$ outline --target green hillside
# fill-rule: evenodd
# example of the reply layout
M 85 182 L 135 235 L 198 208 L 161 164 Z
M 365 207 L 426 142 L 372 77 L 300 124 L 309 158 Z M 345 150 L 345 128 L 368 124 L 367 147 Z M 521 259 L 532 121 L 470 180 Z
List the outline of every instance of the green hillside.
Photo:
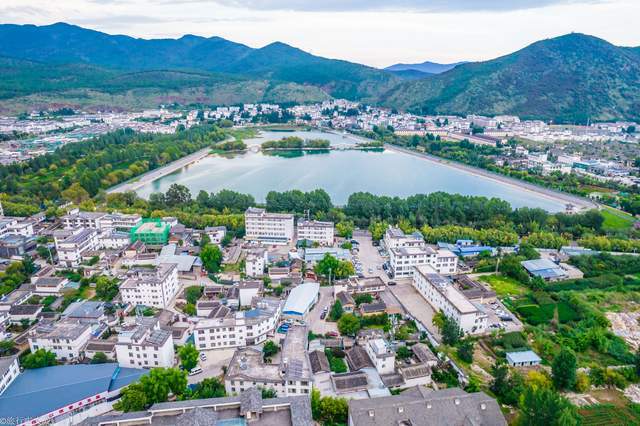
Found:
M 579 34 L 570 34 L 561 37 L 537 42 L 515 53 L 485 62 L 463 64 L 445 73 L 428 78 L 398 85 L 379 99 L 383 104 L 422 113 L 481 114 L 489 115 L 504 114 L 516 114 L 524 117 L 583 123 L 589 120 L 609 120 L 619 118 L 640 119 L 640 55 L 637 49 L 618 47 L 595 37 Z

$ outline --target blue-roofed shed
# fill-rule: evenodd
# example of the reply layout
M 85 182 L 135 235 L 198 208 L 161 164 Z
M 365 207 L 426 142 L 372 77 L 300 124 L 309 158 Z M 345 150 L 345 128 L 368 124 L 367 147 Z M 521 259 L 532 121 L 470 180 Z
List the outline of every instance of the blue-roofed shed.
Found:
M 530 350 L 525 351 L 511 352 L 506 353 L 507 363 L 511 366 L 515 367 L 532 366 L 539 365 L 542 359 L 534 352 Z
M 68 416 L 72 413 L 84 411 L 89 407 L 101 404 L 124 387 L 137 380 L 148 371 L 140 369 L 120 368 L 117 363 L 108 363 L 91 365 L 63 365 L 23 371 L 0 396 L 0 417 L 12 419 L 8 424 L 15 425 L 20 424 L 25 421 L 38 419 L 38 423 L 48 420 L 54 421 L 57 416 Z
M 522 261 L 521 264 L 527 271 L 532 276 L 540 277 L 547 281 L 554 281 L 568 278 L 568 274 L 561 266 L 548 259 L 536 259 L 532 260 Z

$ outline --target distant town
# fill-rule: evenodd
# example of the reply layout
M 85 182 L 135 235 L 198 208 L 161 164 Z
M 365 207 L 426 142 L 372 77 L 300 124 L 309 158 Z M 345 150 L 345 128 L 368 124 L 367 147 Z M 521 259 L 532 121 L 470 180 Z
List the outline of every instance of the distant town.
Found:
M 351 132 L 371 131 L 375 128 L 391 129 L 398 136 L 421 136 L 432 135 L 447 140 L 458 141 L 467 140 L 471 143 L 486 146 L 508 146 L 509 141 L 517 141 L 512 150 L 495 157 L 496 164 L 520 170 L 536 170 L 543 174 L 558 172 L 564 174 L 577 173 L 605 182 L 611 181 L 627 186 L 639 184 L 637 157 L 612 154 L 618 159 L 605 159 L 602 151 L 591 152 L 583 147 L 606 142 L 615 142 L 637 148 L 640 141 L 640 127 L 634 122 L 593 123 L 588 126 L 556 125 L 537 120 L 522 120 L 516 116 L 421 116 L 384 109 L 344 100 L 334 100 L 318 104 L 284 107 L 274 104 L 250 104 L 191 110 L 160 109 L 126 113 L 86 113 L 63 110 L 26 114 L 19 117 L 0 117 L 0 164 L 9 164 L 27 160 L 54 150 L 61 145 L 87 139 L 119 129 L 129 128 L 135 131 L 149 133 L 171 133 L 194 125 L 205 120 L 227 120 L 239 127 L 282 123 Z

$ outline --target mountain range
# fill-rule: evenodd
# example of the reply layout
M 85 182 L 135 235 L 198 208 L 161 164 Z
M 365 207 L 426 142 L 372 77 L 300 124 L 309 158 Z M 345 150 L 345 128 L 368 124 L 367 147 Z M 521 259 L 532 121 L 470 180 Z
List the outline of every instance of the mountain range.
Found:
M 570 122 L 583 122 L 587 120 L 638 119 L 640 114 L 640 48 L 617 47 L 601 39 L 581 34 L 572 34 L 537 42 L 514 53 L 490 61 L 458 64 L 398 64 L 382 70 L 346 61 L 315 56 L 279 41 L 257 49 L 218 37 L 183 36 L 177 39 L 144 39 L 108 34 L 62 23 L 45 26 L 0 24 L 0 112 L 19 112 L 32 108 L 72 106 L 100 109 L 117 107 L 126 108 L 152 107 L 162 103 L 230 104 L 244 102 L 317 102 L 331 97 L 351 99 L 422 113 L 461 114 L 517 114 L 525 117 Z
M 466 61 L 454 63 L 447 64 L 433 63 L 435 62 L 425 61 L 426 62 L 415 64 L 406 64 L 400 63 L 392 65 L 383 69 L 394 72 L 401 71 L 413 70 L 428 74 L 439 74 L 450 70 L 461 64 L 467 63 Z

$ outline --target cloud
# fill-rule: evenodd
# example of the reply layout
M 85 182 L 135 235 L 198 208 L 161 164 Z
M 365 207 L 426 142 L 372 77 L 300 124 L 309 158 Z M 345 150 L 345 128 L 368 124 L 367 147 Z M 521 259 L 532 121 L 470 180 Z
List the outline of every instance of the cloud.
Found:
M 393 1 L 383 0 L 322 0 L 318 1 L 300 0 L 214 0 L 219 4 L 230 7 L 243 8 L 254 10 L 284 10 L 316 12 L 321 11 L 379 11 L 383 10 L 396 11 L 435 12 L 494 11 L 499 12 L 538 8 L 555 5 L 604 3 L 608 0 L 397 0 Z M 187 3 L 199 0 L 181 0 Z

